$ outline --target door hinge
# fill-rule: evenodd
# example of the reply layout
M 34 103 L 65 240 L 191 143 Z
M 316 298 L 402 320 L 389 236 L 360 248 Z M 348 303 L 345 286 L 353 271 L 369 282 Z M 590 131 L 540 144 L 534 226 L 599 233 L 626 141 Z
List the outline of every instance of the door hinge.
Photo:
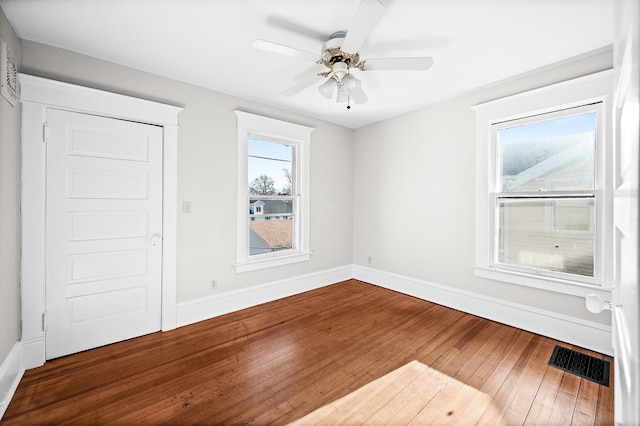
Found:
M 42 138 L 43 136 L 43 142 L 46 143 L 48 139 L 48 125 L 45 121 L 45 123 L 43 123 L 43 133 Z
M 42 315 L 42 323 L 43 331 L 47 331 L 47 313 L 45 310 Z

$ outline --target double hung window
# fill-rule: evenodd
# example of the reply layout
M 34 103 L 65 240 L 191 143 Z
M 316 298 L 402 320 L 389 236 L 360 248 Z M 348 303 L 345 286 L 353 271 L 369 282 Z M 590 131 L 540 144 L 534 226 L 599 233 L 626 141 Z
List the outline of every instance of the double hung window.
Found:
M 589 76 L 479 105 L 475 107 L 477 119 L 476 200 L 476 252 L 475 269 L 478 276 L 582 296 L 608 281 L 611 249 L 610 226 L 611 219 L 610 180 L 610 130 L 607 106 L 611 90 L 611 71 L 606 71 Z
M 596 167 L 596 149 L 601 103 L 579 107 L 495 124 L 492 136 L 496 149 L 496 191 L 491 196 L 494 212 L 493 264 L 503 268 L 521 272 L 537 271 L 549 276 L 564 277 L 583 282 L 592 282 L 595 275 L 596 211 L 597 197 L 595 189 Z
M 296 228 L 298 205 L 300 197 L 297 190 L 296 174 L 295 145 L 250 138 L 248 142 L 248 185 L 249 199 L 248 203 L 249 215 L 249 256 L 294 249 L 298 240 L 296 236 Z
M 236 271 L 243 272 L 301 261 L 309 260 L 309 145 L 312 128 L 235 110 L 238 123 L 238 216 L 237 227 L 238 233 Z

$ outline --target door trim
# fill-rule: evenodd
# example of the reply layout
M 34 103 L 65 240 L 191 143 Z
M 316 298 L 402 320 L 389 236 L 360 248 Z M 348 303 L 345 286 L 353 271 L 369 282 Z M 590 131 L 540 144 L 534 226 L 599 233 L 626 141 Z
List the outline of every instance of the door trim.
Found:
M 21 297 L 22 317 L 22 343 L 25 369 L 33 368 L 45 364 L 45 333 L 44 329 L 45 295 L 45 224 L 46 160 L 45 127 L 47 108 L 53 108 L 161 126 L 163 130 L 163 208 L 162 315 L 161 327 L 164 332 L 177 326 L 176 307 L 177 170 L 178 114 L 183 108 L 23 74 L 19 74 L 22 108 L 22 190 L 21 199 L 22 221 Z

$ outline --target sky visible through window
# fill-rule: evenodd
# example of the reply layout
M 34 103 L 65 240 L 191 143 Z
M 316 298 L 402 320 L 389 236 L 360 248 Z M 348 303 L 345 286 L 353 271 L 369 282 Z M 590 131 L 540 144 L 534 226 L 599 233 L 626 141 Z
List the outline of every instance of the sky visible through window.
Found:
M 293 147 L 288 145 L 249 138 L 248 143 L 248 182 L 250 185 L 253 180 L 261 175 L 266 175 L 272 178 L 275 182 L 274 186 L 277 192 L 290 185 L 282 169 L 287 169 L 291 174 L 293 162 Z
M 509 144 L 549 138 L 567 136 L 596 131 L 596 111 L 586 113 L 535 122 L 530 122 L 525 124 L 503 129 L 500 130 L 500 144 Z
M 582 166 L 584 170 L 591 169 L 590 175 L 584 177 L 592 182 L 595 150 L 596 112 L 592 111 L 584 113 L 570 115 L 538 121 L 531 121 L 498 130 L 500 174 L 507 179 L 502 183 L 507 184 L 513 177 L 526 172 L 532 175 L 534 168 L 539 173 L 549 173 L 553 168 Z

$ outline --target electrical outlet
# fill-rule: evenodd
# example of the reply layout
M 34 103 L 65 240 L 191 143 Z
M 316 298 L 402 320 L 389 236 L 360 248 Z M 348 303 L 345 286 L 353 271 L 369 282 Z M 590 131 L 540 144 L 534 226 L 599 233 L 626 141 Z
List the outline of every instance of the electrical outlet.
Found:
M 210 288 L 215 289 L 217 286 L 217 279 L 212 279 L 214 280 L 211 280 L 210 284 Z

